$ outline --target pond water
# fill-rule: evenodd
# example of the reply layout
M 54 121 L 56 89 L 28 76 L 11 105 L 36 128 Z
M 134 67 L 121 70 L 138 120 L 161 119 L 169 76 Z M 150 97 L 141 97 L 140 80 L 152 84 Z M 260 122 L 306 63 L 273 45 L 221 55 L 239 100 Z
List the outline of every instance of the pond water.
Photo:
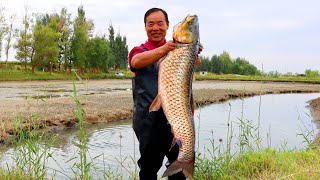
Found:
M 307 147 L 303 137 L 297 134 L 312 132 L 311 135 L 316 136 L 318 132 L 310 114 L 310 110 L 306 106 L 308 105 L 308 101 L 320 97 L 319 93 L 311 94 L 290 94 L 270 95 L 256 96 L 243 99 L 230 100 L 222 103 L 214 104 L 199 108 L 195 111 L 196 141 L 196 148 L 199 152 L 206 153 L 206 148 L 211 149 L 213 139 L 216 144 L 221 144 L 223 148 L 227 142 L 228 126 L 228 122 L 232 128 L 233 136 L 231 143 L 233 153 L 239 149 L 239 133 L 240 125 L 247 125 L 241 129 L 251 129 L 252 139 L 254 143 L 258 133 L 261 138 L 261 143 L 262 147 L 270 146 L 276 148 L 286 147 L 287 148 L 300 148 Z M 110 167 L 110 171 L 129 175 L 125 169 L 132 171 L 139 168 L 133 163 L 139 158 L 138 143 L 131 126 L 131 120 L 114 123 L 104 123 L 87 126 L 88 156 L 92 161 L 95 168 L 100 169 L 95 171 L 96 175 L 101 177 L 101 171 L 106 171 L 105 168 Z M 53 176 L 57 179 L 68 179 L 74 176 L 72 168 L 75 162 L 79 161 L 78 155 L 79 150 L 76 144 L 78 144 L 78 135 L 76 129 L 70 129 L 59 134 L 59 142 L 51 149 L 52 157 L 48 161 L 48 167 L 49 177 Z M 12 164 L 12 156 L 14 153 L 14 148 L 7 148 L 5 151 L 2 164 Z M 260 125 L 259 132 L 256 130 L 260 121 Z M 158 173 L 162 174 L 164 167 Z

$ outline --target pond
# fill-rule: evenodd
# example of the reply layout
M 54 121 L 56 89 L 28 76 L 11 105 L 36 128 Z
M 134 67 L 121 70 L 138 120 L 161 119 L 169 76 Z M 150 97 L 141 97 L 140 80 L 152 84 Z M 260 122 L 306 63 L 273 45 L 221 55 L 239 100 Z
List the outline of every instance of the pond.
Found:
M 227 143 L 228 131 L 228 123 L 232 129 L 233 137 L 231 143 L 232 151 L 235 152 L 239 150 L 239 133 L 248 130 L 244 135 L 255 143 L 258 136 L 261 138 L 261 143 L 262 147 L 287 148 L 287 149 L 298 148 L 303 148 L 307 146 L 302 136 L 297 134 L 312 132 L 310 138 L 318 134 L 318 130 L 313 122 L 308 107 L 308 101 L 319 97 L 320 93 L 314 93 L 310 94 L 291 94 L 269 95 L 257 96 L 241 99 L 230 100 L 222 103 L 214 104 L 199 108 L 195 111 L 196 144 L 196 148 L 199 152 L 204 153 L 212 147 L 212 140 L 217 144 L 221 144 L 223 149 Z M 135 163 L 139 157 L 138 144 L 131 126 L 131 120 L 112 123 L 101 123 L 87 126 L 88 157 L 91 157 L 94 167 L 100 170 L 95 171 L 96 176 L 101 176 L 102 171 L 109 167 L 111 172 L 116 172 L 129 175 L 127 168 L 130 171 L 139 170 Z M 48 169 L 49 177 L 53 176 L 57 179 L 68 179 L 74 176 L 72 168 L 75 162 L 78 162 L 78 135 L 76 129 L 70 129 L 59 134 L 59 141 L 55 144 L 51 150 L 52 156 L 48 161 Z M 8 148 L 4 150 L 4 156 L 2 160 L 2 165 L 13 164 L 12 157 L 14 153 L 14 148 Z M 159 171 L 159 175 L 163 173 L 164 167 Z M 242 128 L 242 131 L 238 130 Z

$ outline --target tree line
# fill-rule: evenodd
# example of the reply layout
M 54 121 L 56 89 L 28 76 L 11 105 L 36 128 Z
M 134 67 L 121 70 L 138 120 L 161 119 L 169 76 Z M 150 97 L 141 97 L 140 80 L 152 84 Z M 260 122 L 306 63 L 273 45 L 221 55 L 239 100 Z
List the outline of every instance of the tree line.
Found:
M 29 14 L 27 6 L 23 17 L 21 29 L 17 29 L 13 28 L 13 21 L 17 18 L 13 15 L 6 19 L 3 13 L 4 8 L 0 8 L 0 50 L 2 50 L 2 42 L 5 42 L 5 62 L 7 62 L 9 49 L 13 47 L 16 51 L 15 58 L 21 62 L 27 70 L 27 64 L 31 65 L 33 74 L 36 69 L 52 72 L 54 70 L 71 72 L 72 69 L 77 69 L 80 73 L 87 72 L 106 72 L 111 69 L 123 69 L 127 68 L 127 59 L 128 53 L 127 38 L 116 33 L 111 23 L 108 28 L 108 35 L 93 36 L 94 25 L 93 20 L 87 19 L 83 6 L 79 6 L 76 17 L 72 20 L 71 15 L 65 8 L 61 9 L 60 13 L 44 14 Z M 243 58 L 232 59 L 227 51 L 215 56 L 209 57 L 201 56 L 202 65 L 197 68 L 197 71 L 205 71 L 220 74 L 258 75 L 262 73 L 253 65 Z M 16 43 L 12 45 L 12 38 L 16 38 Z
M 196 71 L 204 71 L 211 72 L 217 74 L 229 74 L 250 75 L 261 75 L 261 72 L 253 65 L 243 58 L 237 57 L 236 59 L 232 59 L 229 54 L 229 53 L 225 51 L 219 55 L 213 55 L 211 58 L 202 56 L 200 57 L 202 62 L 201 66 L 197 67 Z
M 63 7 L 59 13 L 45 14 L 34 14 L 30 15 L 26 6 L 25 13 L 22 21 L 23 25 L 21 29 L 15 29 L 12 27 L 15 16 L 10 16 L 10 21 L 6 20 L 3 12 L 3 8 L 0 9 L 0 50 L 2 50 L 2 42 L 5 41 L 5 62 L 8 62 L 8 52 L 12 46 L 16 51 L 15 58 L 23 63 L 27 69 L 27 64 L 31 64 L 33 74 L 36 68 L 51 72 L 55 69 L 61 71 L 70 71 L 75 68 L 81 73 L 90 71 L 94 73 L 98 71 L 107 72 L 110 68 L 117 69 L 123 69 L 127 67 L 127 61 L 128 51 L 127 40 L 125 36 L 121 36 L 120 33 L 116 33 L 111 23 L 108 28 L 108 37 L 106 34 L 98 36 L 93 36 L 94 25 L 93 21 L 87 18 L 83 6 L 79 6 L 77 14 L 74 20 L 71 20 L 71 14 Z M 12 45 L 11 41 L 13 37 L 16 38 L 16 43 Z M 1 52 L 0 57 L 1 60 Z

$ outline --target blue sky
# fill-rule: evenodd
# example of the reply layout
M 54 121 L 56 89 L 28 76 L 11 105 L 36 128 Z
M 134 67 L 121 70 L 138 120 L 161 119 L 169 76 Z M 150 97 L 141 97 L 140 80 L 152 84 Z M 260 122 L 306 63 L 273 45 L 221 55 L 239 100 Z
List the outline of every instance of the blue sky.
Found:
M 79 5 L 83 5 L 86 12 L 86 16 L 94 21 L 95 27 L 95 34 L 101 34 L 106 33 L 111 20 L 116 31 L 127 37 L 129 49 L 144 42 L 147 38 L 144 29 L 143 18 L 145 11 L 152 7 L 161 7 L 169 13 L 170 27 L 168 32 L 167 39 L 171 39 L 172 27 L 180 21 L 188 14 L 196 14 L 199 16 L 200 32 L 200 38 L 204 48 L 202 55 L 210 57 L 215 54 L 219 54 L 225 51 L 229 52 L 232 58 L 241 57 L 246 59 L 261 70 L 263 64 L 264 71 L 295 72 L 302 73 L 307 69 L 320 70 L 320 13 L 318 10 L 320 6 L 320 1 L 312 0 L 299 1 L 297 0 L 274 0 L 262 1 L 244 0 L 240 1 L 236 0 L 230 0 L 226 1 L 218 0 L 205 1 L 201 0 L 194 1 L 170 0 L 152 1 L 154 0 L 85 0 L 81 1 L 77 0 L 53 0 L 49 1 L 43 0 L 0 0 L 0 5 L 6 8 L 5 12 L 9 14 L 13 13 L 17 14 L 16 25 L 21 24 L 22 15 L 24 14 L 24 5 L 28 5 L 31 12 L 51 13 L 55 12 L 59 12 L 62 7 L 66 7 L 71 14 L 75 16 Z M 12 49 L 11 54 L 14 53 Z

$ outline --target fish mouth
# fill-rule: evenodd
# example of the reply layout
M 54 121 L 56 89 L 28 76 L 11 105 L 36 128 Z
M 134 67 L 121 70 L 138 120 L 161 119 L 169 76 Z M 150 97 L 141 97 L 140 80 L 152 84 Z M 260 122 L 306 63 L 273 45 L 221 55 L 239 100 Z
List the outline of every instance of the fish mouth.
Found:
M 196 15 L 188 15 L 188 16 L 184 18 L 184 20 L 174 26 L 173 31 L 173 41 L 182 44 L 196 44 L 198 43 L 198 39 L 197 37 L 199 36 L 198 31 L 198 26 L 199 28 L 198 21 L 198 16 Z

